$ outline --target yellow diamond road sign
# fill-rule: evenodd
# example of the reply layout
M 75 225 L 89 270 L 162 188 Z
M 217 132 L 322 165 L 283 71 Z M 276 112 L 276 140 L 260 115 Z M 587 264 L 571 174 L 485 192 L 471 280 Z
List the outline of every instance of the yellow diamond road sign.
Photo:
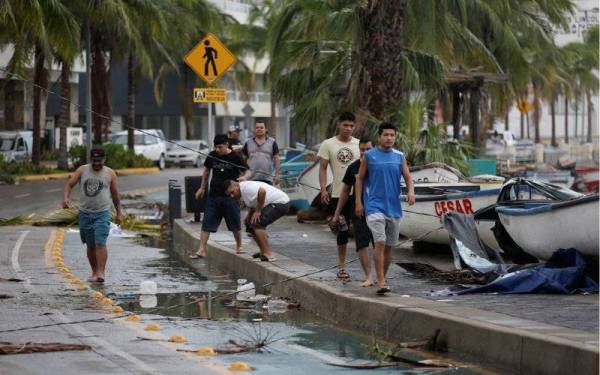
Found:
M 226 102 L 226 89 L 216 88 L 194 88 L 193 95 L 193 103 L 209 103 Z
M 216 82 L 236 61 L 236 57 L 227 49 L 215 35 L 209 33 L 183 58 L 187 65 L 201 78 L 209 84 Z

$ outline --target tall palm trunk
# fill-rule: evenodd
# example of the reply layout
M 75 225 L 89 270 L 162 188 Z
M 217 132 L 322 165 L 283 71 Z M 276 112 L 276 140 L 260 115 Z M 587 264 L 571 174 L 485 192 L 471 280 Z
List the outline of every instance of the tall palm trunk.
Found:
M 68 62 L 62 61 L 60 81 L 61 85 L 60 91 L 62 100 L 61 100 L 59 121 L 58 124 L 60 129 L 59 142 L 58 168 L 64 170 L 68 170 L 68 165 L 67 134 L 67 129 L 70 125 L 70 107 L 71 89 L 69 79 L 71 72 L 70 65 Z
M 34 83 L 33 92 L 33 129 L 32 162 L 35 165 L 39 165 L 41 157 L 41 141 L 42 119 L 42 109 L 45 109 L 45 104 L 46 92 L 48 85 L 48 73 L 44 65 L 45 59 L 45 55 L 40 44 L 36 42 L 35 49 Z
M 364 18 L 365 42 L 360 47 L 359 56 L 368 76 L 365 89 L 366 95 L 366 105 L 372 116 L 380 120 L 384 120 L 385 110 L 397 105 L 402 99 L 402 85 L 403 77 L 401 69 L 401 57 L 400 52 L 402 48 L 404 18 L 407 0 L 369 0 L 367 4 Z
M 534 142 L 536 143 L 540 143 L 540 124 L 542 105 L 541 107 L 541 102 L 537 88 L 534 85 L 534 104 L 533 102 L 534 110 L 533 116 L 534 128 Z
M 590 90 L 587 90 L 586 92 L 588 111 L 588 117 L 587 115 L 588 124 L 587 137 L 586 142 L 591 143 L 592 143 L 592 133 L 593 129 L 592 122 L 594 109 L 592 100 Z
M 505 120 L 504 118 L 505 124 L 505 129 L 507 132 L 510 128 L 509 123 L 509 116 L 510 108 L 507 108 L 505 114 Z
M 100 44 L 100 36 L 97 35 L 97 32 L 92 32 L 92 108 L 94 112 L 92 115 L 93 130 L 95 143 L 101 143 L 103 132 L 106 135 L 110 126 L 112 115 L 112 106 L 110 100 L 110 76 L 107 63 L 106 58 Z
M 569 136 L 568 121 L 569 111 L 568 113 L 569 107 L 569 102 L 568 97 L 569 96 L 565 95 L 564 100 L 565 109 L 564 120 L 564 126 L 565 132 L 564 137 L 564 141 L 567 145 L 569 142 Z
M 270 127 L 269 132 L 270 130 L 270 136 L 276 139 L 277 133 L 277 103 L 276 99 L 275 90 L 271 88 L 270 93 Z M 249 126 L 249 124 L 246 125 Z
M 556 136 L 556 125 L 555 106 L 556 98 L 554 93 L 552 93 L 552 95 L 550 103 L 551 125 L 551 145 L 555 147 L 556 145 L 557 147 Z
M 574 132 L 574 136 L 577 144 L 578 130 L 578 125 L 579 103 L 579 98 L 576 94 L 575 99 L 575 117 L 574 119 L 575 123 Z
M 128 65 L 127 72 L 128 70 L 127 103 L 128 103 L 127 110 L 127 123 L 128 139 L 127 137 L 128 150 L 133 153 L 134 149 L 134 138 L 135 116 L 135 97 L 136 89 L 134 73 L 134 67 L 135 63 L 134 59 L 133 54 L 130 53 L 128 59 Z
M 460 108 L 461 106 L 460 99 L 461 101 L 460 90 L 458 87 L 454 87 L 452 91 L 453 98 L 452 101 L 453 108 L 452 111 L 453 137 L 455 139 L 460 139 L 460 119 L 461 115 Z

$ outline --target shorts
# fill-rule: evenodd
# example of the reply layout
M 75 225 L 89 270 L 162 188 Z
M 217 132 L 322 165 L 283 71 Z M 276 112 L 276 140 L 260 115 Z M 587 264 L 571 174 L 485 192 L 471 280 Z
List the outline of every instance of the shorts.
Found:
M 365 216 L 359 217 L 354 216 L 353 214 L 354 234 L 355 241 L 356 247 L 356 251 L 368 247 L 371 243 L 374 247 L 373 237 L 369 228 L 367 224 Z
M 250 231 L 253 229 L 265 229 L 269 225 L 288 213 L 290 207 L 290 203 L 283 204 L 270 204 L 264 207 L 261 211 L 261 215 L 259 221 L 256 223 L 246 223 L 246 230 Z
M 223 218 L 224 218 L 229 231 L 233 232 L 237 232 L 241 230 L 241 219 L 239 202 L 232 198 L 225 196 L 215 196 L 209 195 L 207 200 L 203 217 L 202 227 L 202 231 L 214 233 L 217 232 Z
M 392 247 L 396 245 L 398 241 L 400 232 L 400 224 L 401 218 L 395 218 L 387 217 L 382 213 L 373 213 L 366 216 L 366 221 L 375 242 L 385 242 L 385 245 Z
M 344 216 L 346 223 L 350 223 L 351 215 L 354 206 L 353 203 L 353 196 L 350 196 L 346 204 L 341 211 L 341 215 Z M 337 245 L 339 246 L 348 244 L 348 231 L 347 229 L 344 231 L 338 231 L 337 236 Z M 327 210 L 332 215 L 334 214 L 338 204 L 339 198 L 331 198 Z
M 92 249 L 97 246 L 106 246 L 110 230 L 111 215 L 109 211 L 90 212 L 78 211 L 78 219 L 80 232 L 80 236 L 82 243 L 86 244 L 88 249 Z

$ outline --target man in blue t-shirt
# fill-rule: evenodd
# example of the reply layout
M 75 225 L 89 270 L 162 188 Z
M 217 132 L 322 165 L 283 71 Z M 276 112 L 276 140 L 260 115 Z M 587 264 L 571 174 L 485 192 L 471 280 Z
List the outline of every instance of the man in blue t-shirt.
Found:
M 356 183 L 355 210 L 358 217 L 365 215 L 368 227 L 371 231 L 375 244 L 375 266 L 377 278 L 377 294 L 382 295 L 390 291 L 385 282 L 385 276 L 391 262 L 391 248 L 396 245 L 399 235 L 399 228 L 402 211 L 400 197 L 402 192 L 400 179 L 404 178 L 408 190 L 407 197 L 408 204 L 412 205 L 415 201 L 414 186 L 404 154 L 393 148 L 397 134 L 397 129 L 393 124 L 383 122 L 378 128 L 379 146 L 366 152 L 362 159 Z

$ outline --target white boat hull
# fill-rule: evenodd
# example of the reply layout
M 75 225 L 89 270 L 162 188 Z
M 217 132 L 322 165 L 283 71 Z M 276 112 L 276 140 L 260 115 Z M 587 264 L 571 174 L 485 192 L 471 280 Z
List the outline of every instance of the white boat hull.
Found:
M 548 260 L 557 249 L 575 248 L 584 255 L 598 258 L 599 250 L 599 220 L 598 216 L 599 202 L 597 199 L 592 201 L 537 213 L 516 215 L 497 209 L 499 219 L 510 236 L 524 251 L 540 260 Z
M 319 173 L 320 165 L 320 161 L 319 159 L 316 161 L 302 172 L 298 180 L 299 184 L 304 192 L 304 195 L 309 205 L 311 205 L 315 199 L 320 193 Z M 329 186 L 333 181 L 333 175 L 331 171 L 331 167 L 328 165 L 327 174 L 327 185 Z
M 418 195 L 417 200 L 413 206 L 408 206 L 405 202 L 403 205 L 403 217 L 401 221 L 400 233 L 404 236 L 415 240 L 438 244 L 449 245 L 450 241 L 448 232 L 444 229 L 436 229 L 441 227 L 441 216 L 448 211 L 452 211 L 461 212 L 467 214 L 472 214 L 479 209 L 490 205 L 496 202 L 499 189 L 496 188 L 488 190 L 484 190 L 470 193 L 448 195 L 446 199 L 432 200 L 420 200 Z M 486 245 L 495 248 L 500 248 L 491 230 L 494 224 L 493 222 L 483 221 L 477 221 L 480 236 Z

